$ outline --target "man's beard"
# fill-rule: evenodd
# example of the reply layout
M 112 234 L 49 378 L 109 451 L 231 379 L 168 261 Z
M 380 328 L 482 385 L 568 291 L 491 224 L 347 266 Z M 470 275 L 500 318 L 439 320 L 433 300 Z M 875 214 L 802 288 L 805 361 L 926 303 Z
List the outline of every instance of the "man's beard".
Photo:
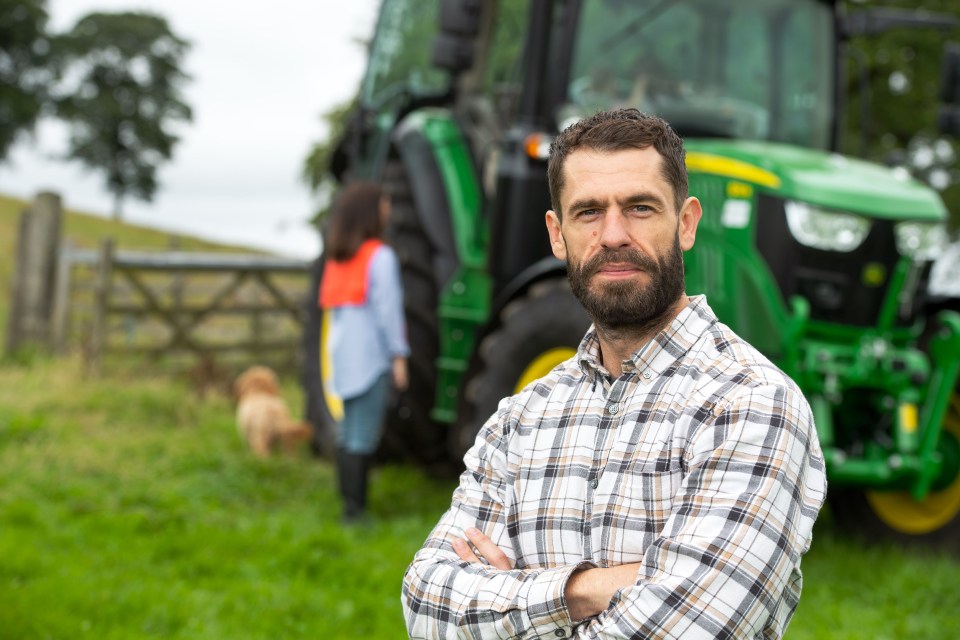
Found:
M 670 251 L 656 260 L 635 249 L 603 249 L 584 264 L 575 265 L 568 258 L 567 265 L 568 277 L 572 291 L 593 321 L 601 330 L 645 333 L 662 327 L 685 288 L 683 257 L 679 237 L 675 237 Z M 591 278 L 605 265 L 611 263 L 628 264 L 637 267 L 649 276 L 650 282 L 645 284 L 632 279 L 594 284 L 591 290 Z

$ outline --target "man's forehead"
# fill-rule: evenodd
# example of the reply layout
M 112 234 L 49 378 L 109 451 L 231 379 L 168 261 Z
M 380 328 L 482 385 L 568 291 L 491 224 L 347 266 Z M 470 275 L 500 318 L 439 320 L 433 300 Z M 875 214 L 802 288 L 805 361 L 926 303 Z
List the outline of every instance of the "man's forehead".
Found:
M 563 168 L 568 169 L 571 164 L 579 165 L 586 164 L 601 164 L 625 162 L 637 162 L 645 164 L 653 163 L 658 166 L 662 157 L 655 147 L 651 145 L 643 147 L 629 147 L 609 150 L 590 147 L 579 147 L 568 153 Z
M 638 178 L 643 175 L 657 179 L 672 197 L 672 189 L 663 176 L 662 167 L 663 161 L 662 157 L 653 146 L 640 148 L 630 148 L 607 151 L 590 148 L 580 148 L 569 153 L 563 166 L 563 186 L 560 194 L 561 200 L 566 200 L 571 191 L 571 187 L 579 187 L 582 183 L 597 179 L 602 180 L 611 176 L 623 176 L 635 172 Z

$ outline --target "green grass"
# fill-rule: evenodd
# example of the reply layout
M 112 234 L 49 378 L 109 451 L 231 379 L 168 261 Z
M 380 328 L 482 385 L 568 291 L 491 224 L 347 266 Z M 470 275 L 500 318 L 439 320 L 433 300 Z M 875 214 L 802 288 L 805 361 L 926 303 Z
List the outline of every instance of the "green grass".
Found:
M 0 366 L 0 638 L 128 639 L 133 638 L 405 638 L 399 602 L 400 582 L 406 565 L 448 503 L 452 483 L 433 479 L 412 468 L 389 466 L 376 470 L 371 489 L 372 528 L 356 530 L 341 527 L 331 467 L 304 452 L 292 457 L 255 460 L 243 449 L 234 427 L 232 402 L 224 396 L 197 397 L 180 381 L 143 374 L 94 379 L 85 376 L 77 361 L 34 360 L 29 367 Z M 814 547 L 804 560 L 804 596 L 786 637 L 793 639 L 960 638 L 960 560 L 861 544 L 833 529 L 828 512 L 818 523 Z M 300 407 L 299 389 L 288 379 L 284 392 L 292 407 Z
M 862 640 L 941 639 L 960 638 L 960 561 L 953 558 L 882 546 L 866 547 L 829 529 L 827 514 L 818 528 L 819 534 L 811 551 L 803 562 L 805 585 L 800 605 L 787 635 L 791 640 L 815 639 Z
M 376 521 L 368 531 L 340 527 L 339 510 L 330 466 L 307 455 L 259 461 L 246 454 L 235 431 L 231 402 L 222 396 L 198 400 L 182 385 L 160 378 L 84 380 L 75 362 L 36 362 L 29 368 L 0 368 L 0 622 L 1 638 L 398 638 L 404 636 L 398 596 L 403 570 L 449 500 L 451 484 L 432 481 L 416 470 L 388 466 L 375 472 L 370 500 Z M 300 406 L 295 388 L 286 389 L 291 406 Z

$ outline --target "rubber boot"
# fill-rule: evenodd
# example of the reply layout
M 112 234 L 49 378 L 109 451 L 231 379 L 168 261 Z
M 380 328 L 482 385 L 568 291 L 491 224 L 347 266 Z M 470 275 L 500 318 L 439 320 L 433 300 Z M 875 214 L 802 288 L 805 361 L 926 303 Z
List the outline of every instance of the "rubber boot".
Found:
M 338 491 L 340 496 L 343 509 L 342 521 L 346 522 L 351 519 L 359 509 L 358 505 L 354 503 L 354 492 L 352 491 L 353 479 L 351 472 L 351 464 L 352 460 L 351 455 L 344 450 L 338 448 L 336 454 L 336 466 L 338 486 Z
M 367 480 L 366 464 L 365 460 L 367 456 L 340 451 L 338 457 L 338 467 L 339 487 L 343 502 L 343 521 L 347 524 L 362 523 L 365 519 L 365 515 Z
M 372 456 L 364 454 L 357 454 L 357 476 L 356 480 L 357 492 L 357 499 L 361 512 L 366 514 L 367 501 L 369 482 L 369 478 Z

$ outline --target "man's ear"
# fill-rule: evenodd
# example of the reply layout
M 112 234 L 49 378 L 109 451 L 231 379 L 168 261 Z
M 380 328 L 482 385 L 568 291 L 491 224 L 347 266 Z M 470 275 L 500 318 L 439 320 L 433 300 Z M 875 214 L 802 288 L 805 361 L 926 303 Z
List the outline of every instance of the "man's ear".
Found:
M 561 224 L 558 215 L 552 210 L 548 210 L 545 216 L 545 220 L 550 240 L 551 249 L 555 257 L 561 260 L 566 260 L 567 255 L 565 242 L 561 232 Z
M 702 210 L 701 205 L 698 199 L 694 197 L 689 197 L 684 204 L 680 212 L 678 223 L 679 225 L 678 233 L 682 250 L 686 251 L 694 246 L 696 233 L 699 222 L 702 216 Z

